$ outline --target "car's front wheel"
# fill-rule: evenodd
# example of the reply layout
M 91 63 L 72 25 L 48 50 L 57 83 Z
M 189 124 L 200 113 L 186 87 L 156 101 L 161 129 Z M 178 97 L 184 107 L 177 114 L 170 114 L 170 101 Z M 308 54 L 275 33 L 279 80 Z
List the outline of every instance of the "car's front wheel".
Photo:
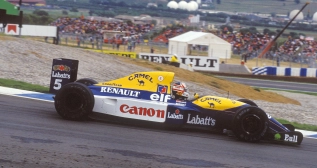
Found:
M 254 106 L 250 106 L 242 109 L 235 114 L 232 125 L 232 130 L 236 137 L 240 140 L 246 141 L 249 142 L 256 142 L 260 140 L 265 134 L 268 128 L 268 118 L 266 114 L 263 110 L 259 108 Z
M 258 105 L 254 102 L 248 99 L 239 99 L 236 101 L 238 101 L 248 104 L 252 106 L 254 106 L 258 107 Z
M 87 86 L 93 85 L 98 83 L 98 82 L 92 79 L 88 78 L 84 78 L 74 81 L 80 83 L 81 83 Z
M 87 119 L 88 115 L 91 113 L 94 106 L 94 97 L 92 91 L 85 85 L 81 83 L 75 82 L 74 83 L 70 83 L 63 86 L 57 93 L 55 97 L 55 108 L 58 114 L 65 119 L 72 120 L 82 120 Z

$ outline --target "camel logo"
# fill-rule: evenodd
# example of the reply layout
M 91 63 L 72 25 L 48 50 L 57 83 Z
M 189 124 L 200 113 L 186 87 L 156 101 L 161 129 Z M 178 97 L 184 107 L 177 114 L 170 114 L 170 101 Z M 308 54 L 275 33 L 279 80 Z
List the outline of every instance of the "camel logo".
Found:
M 214 108 L 215 107 L 214 103 L 210 102 L 208 102 L 208 103 L 210 107 L 210 108 Z
M 141 74 L 135 73 L 137 74 L 134 74 L 128 77 L 128 80 L 131 81 L 135 79 L 137 79 L 139 87 L 140 86 L 144 86 L 145 84 L 144 80 L 148 81 L 152 83 L 153 83 L 153 79 L 150 75 L 146 74 Z
M 139 86 L 144 86 L 144 83 L 146 83 L 142 80 L 137 79 L 139 84 Z
M 202 102 L 209 101 L 213 101 L 218 103 L 221 104 L 221 100 L 219 98 L 211 97 L 206 97 L 200 100 Z

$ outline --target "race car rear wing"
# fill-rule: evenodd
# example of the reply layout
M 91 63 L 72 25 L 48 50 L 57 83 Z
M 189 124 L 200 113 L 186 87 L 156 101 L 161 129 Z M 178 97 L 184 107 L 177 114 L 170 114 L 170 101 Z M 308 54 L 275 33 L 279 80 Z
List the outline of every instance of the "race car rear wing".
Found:
M 79 62 L 78 60 L 67 59 L 63 58 L 62 58 L 53 59 L 53 60 L 51 72 L 51 76 L 50 87 L 49 92 L 54 94 L 64 85 L 68 83 L 76 81 L 77 79 L 78 66 Z

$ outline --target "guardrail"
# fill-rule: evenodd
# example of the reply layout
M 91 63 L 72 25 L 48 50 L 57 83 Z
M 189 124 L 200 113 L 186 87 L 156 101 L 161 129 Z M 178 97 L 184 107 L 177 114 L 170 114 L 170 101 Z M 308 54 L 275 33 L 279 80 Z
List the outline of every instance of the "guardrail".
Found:
M 269 75 L 282 76 L 286 76 L 303 77 L 317 77 L 317 69 L 315 68 L 291 68 L 281 67 L 268 66 L 264 67 L 256 67 L 252 68 L 252 74 L 255 75 Z

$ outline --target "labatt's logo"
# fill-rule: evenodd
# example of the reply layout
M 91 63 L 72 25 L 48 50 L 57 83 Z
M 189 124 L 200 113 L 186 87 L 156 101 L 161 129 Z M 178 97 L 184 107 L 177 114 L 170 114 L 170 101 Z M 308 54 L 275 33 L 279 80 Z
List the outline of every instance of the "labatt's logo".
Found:
M 68 72 L 70 71 L 70 67 L 65 65 L 54 65 L 52 69 L 53 69 L 52 73 L 52 77 L 61 78 L 70 79 L 70 75 L 66 73 L 53 72 L 56 71 L 61 71 Z
M 141 107 L 131 106 L 130 108 L 130 106 L 126 104 L 122 104 L 120 107 L 120 111 L 123 113 L 129 113 L 134 115 L 145 116 L 154 117 L 154 116 L 158 118 L 164 118 L 165 116 L 165 110 L 162 110 L 150 108 Z
M 61 78 L 70 79 L 70 75 L 66 73 L 61 73 L 61 74 L 58 72 L 54 73 L 54 71 L 52 71 L 52 77 Z
M 153 83 L 153 79 L 150 75 L 144 74 L 134 74 L 130 76 L 129 75 L 128 80 L 130 80 L 131 81 L 135 79 L 138 79 L 139 82 L 142 82 L 144 83 L 145 82 L 141 79 L 145 79 L 151 82 L 152 83 Z M 141 83 L 139 83 L 141 84 L 143 83 Z
M 298 136 L 297 135 L 289 136 L 289 134 L 285 134 L 285 136 L 284 141 L 293 142 L 297 142 Z
M 197 115 L 193 117 L 191 117 L 191 114 L 188 114 L 188 118 L 187 123 L 190 124 L 203 125 L 207 125 L 214 126 L 216 122 L 216 120 L 211 118 L 212 117 L 208 117 L 208 116 L 204 118 L 200 117 L 198 116 L 200 115 Z
M 183 119 L 183 115 L 178 113 L 180 113 L 179 109 L 178 108 L 176 111 L 175 109 L 175 113 L 168 112 L 167 118 L 176 119 Z

